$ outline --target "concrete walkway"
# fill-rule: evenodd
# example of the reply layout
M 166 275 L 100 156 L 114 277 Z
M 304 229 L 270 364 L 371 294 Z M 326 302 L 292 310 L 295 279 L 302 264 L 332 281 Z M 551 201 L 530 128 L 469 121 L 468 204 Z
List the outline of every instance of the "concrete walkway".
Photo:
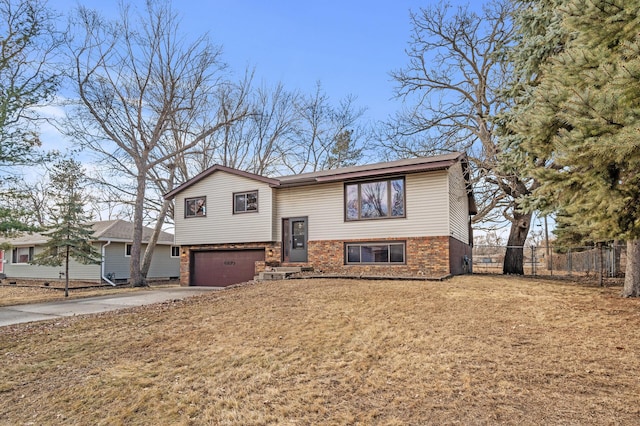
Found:
M 0 307 L 0 327 L 14 324 L 45 320 L 78 315 L 99 313 L 132 307 L 164 302 L 170 300 L 182 299 L 220 289 L 219 287 L 168 287 L 155 289 L 141 289 L 140 291 L 110 295 L 41 303 Z

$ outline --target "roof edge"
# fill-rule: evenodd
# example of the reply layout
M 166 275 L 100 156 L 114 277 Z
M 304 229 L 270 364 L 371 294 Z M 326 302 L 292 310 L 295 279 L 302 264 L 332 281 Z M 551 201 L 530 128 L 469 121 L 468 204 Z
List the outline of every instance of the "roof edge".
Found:
M 327 176 L 317 177 L 316 182 L 321 183 L 339 181 L 350 179 L 365 178 L 370 176 L 373 177 L 384 175 L 402 173 L 414 173 L 426 171 L 435 171 L 447 169 L 457 162 L 457 160 L 445 160 L 443 161 L 402 166 L 396 166 L 370 171 L 366 171 L 350 172 Z
M 219 165 L 216 164 L 207 169 L 194 177 L 188 180 L 176 188 L 166 193 L 163 197 L 166 199 L 171 199 L 180 192 L 187 188 L 204 179 L 210 175 L 218 171 L 222 171 L 239 176 L 263 182 L 273 186 L 279 186 L 280 182 L 279 180 L 244 171 L 239 170 L 225 166 Z
M 105 237 L 101 237 L 101 238 L 94 240 L 100 242 L 124 243 L 130 244 L 133 242 L 132 239 L 112 238 Z M 170 245 L 172 246 L 176 244 L 174 242 L 170 242 L 167 240 L 157 240 L 156 245 Z M 148 240 L 143 240 L 141 245 L 146 245 L 148 244 Z

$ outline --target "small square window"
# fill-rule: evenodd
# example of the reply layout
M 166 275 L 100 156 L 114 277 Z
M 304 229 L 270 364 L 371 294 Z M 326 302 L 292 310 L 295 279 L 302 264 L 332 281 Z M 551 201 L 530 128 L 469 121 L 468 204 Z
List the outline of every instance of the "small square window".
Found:
M 176 258 L 180 257 L 180 247 L 178 246 L 172 246 L 171 249 L 171 256 L 172 258 Z
M 192 217 L 202 217 L 206 216 L 206 197 L 196 197 L 190 198 L 185 199 L 185 218 Z
M 34 247 L 20 247 L 12 249 L 12 264 L 26 264 L 32 261 L 34 256 Z
M 249 191 L 251 192 L 234 193 L 234 198 L 233 202 L 234 210 L 234 214 L 239 213 L 258 212 L 258 191 Z

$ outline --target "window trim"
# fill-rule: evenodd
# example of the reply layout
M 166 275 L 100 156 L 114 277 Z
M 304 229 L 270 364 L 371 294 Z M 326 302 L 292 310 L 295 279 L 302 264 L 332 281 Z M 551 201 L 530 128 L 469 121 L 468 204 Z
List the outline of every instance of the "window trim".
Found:
M 234 214 L 259 213 L 259 190 L 255 190 L 236 192 L 234 192 L 232 196 L 232 213 Z M 255 193 L 256 203 L 256 210 L 246 210 L 246 194 L 252 194 Z M 236 210 L 236 196 L 245 194 L 245 211 L 240 211 Z
M 207 215 L 207 197 L 205 196 L 198 196 L 194 197 L 184 198 L 184 218 L 187 219 L 187 218 L 206 217 Z M 188 203 L 191 201 L 199 200 L 200 199 L 204 200 L 203 201 L 203 214 L 198 214 L 198 212 L 197 212 L 193 214 L 188 214 L 189 210 L 188 207 Z
M 370 265 L 383 266 L 406 265 L 407 263 L 406 240 L 394 240 L 392 241 L 376 241 L 354 242 L 344 242 L 344 265 Z M 349 248 L 356 246 L 362 248 L 368 246 L 384 246 L 387 245 L 388 255 L 388 262 L 362 262 L 364 261 L 352 262 L 349 261 Z M 394 245 L 401 246 L 403 258 L 402 262 L 391 262 L 390 260 L 391 252 L 390 247 Z M 360 259 L 362 259 L 362 253 L 360 250 Z
M 406 206 L 406 180 L 405 176 L 397 176 L 381 179 L 359 181 L 345 182 L 343 188 L 344 198 L 343 202 L 344 214 L 344 222 L 351 222 L 375 220 L 398 219 L 405 218 L 407 217 Z M 377 182 L 387 182 L 387 197 L 388 215 L 386 216 L 370 217 L 362 217 L 361 213 L 362 185 Z M 393 190 L 391 182 L 397 180 L 401 180 L 403 183 L 402 187 L 403 191 L 402 210 L 403 214 L 395 216 L 392 215 Z M 348 186 L 357 185 L 357 192 L 358 214 L 358 218 L 349 218 L 348 213 Z
M 124 257 L 131 257 L 132 244 L 130 243 L 125 243 L 124 253 Z
M 170 248 L 170 258 L 180 258 L 180 246 L 178 246 L 172 245 Z M 173 249 L 177 249 L 177 255 L 174 255 L 173 251 L 175 250 Z
M 35 253 L 35 246 L 23 246 L 19 247 L 15 247 L 12 249 L 11 260 L 11 264 L 16 265 L 27 265 L 34 259 Z M 18 262 L 17 259 L 17 253 L 19 249 L 28 249 L 28 258 L 27 262 Z

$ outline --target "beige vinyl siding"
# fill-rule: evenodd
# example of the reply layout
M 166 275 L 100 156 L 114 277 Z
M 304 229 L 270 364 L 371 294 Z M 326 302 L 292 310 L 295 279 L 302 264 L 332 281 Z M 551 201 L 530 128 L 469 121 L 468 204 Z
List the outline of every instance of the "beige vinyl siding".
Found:
M 277 200 L 277 235 L 281 235 L 281 218 L 307 216 L 308 224 L 309 240 L 316 241 L 325 240 L 376 239 L 394 237 L 439 236 L 449 235 L 449 222 L 448 217 L 449 203 L 447 171 L 432 172 L 407 175 L 405 180 L 406 218 L 398 218 L 352 221 L 347 222 L 344 218 L 344 183 L 329 183 L 310 186 L 278 189 L 276 194 Z
M 273 197 L 272 190 L 268 184 L 255 180 L 221 171 L 217 171 L 208 177 L 194 184 L 178 194 L 175 199 L 175 225 L 176 245 L 214 244 L 221 243 L 264 242 L 273 240 Z M 258 212 L 233 214 L 233 193 L 258 190 Z M 184 208 L 185 198 L 206 196 L 206 217 L 184 218 Z
M 115 280 L 130 278 L 130 257 L 125 257 L 125 243 L 119 242 L 113 242 L 105 247 L 105 274 L 113 274 Z M 170 253 L 170 246 L 160 245 L 155 248 L 154 253 L 147 278 L 166 278 L 179 276 L 179 258 L 171 258 Z M 142 245 L 142 253 L 146 249 L 146 245 Z
M 271 191 L 272 197 L 272 218 L 271 223 L 272 241 L 279 241 L 282 239 L 281 228 L 281 224 L 278 223 L 282 221 L 279 218 L 278 211 L 277 194 L 278 190 L 275 189 Z
M 449 212 L 450 222 L 451 236 L 465 243 L 469 243 L 469 224 L 468 226 L 469 214 L 468 198 L 461 164 L 457 163 L 450 168 L 449 175 L 449 204 L 450 214 Z
M 53 280 L 64 279 L 64 275 L 60 275 L 65 271 L 65 264 L 57 267 L 26 264 L 12 264 L 12 250 L 5 250 L 5 257 L 4 272 L 8 278 L 39 279 L 48 279 Z M 69 266 L 69 278 L 72 280 L 100 280 L 100 265 L 86 265 L 79 263 L 73 259 L 70 259 Z M 35 246 L 34 255 L 42 252 L 44 248 L 41 246 Z

